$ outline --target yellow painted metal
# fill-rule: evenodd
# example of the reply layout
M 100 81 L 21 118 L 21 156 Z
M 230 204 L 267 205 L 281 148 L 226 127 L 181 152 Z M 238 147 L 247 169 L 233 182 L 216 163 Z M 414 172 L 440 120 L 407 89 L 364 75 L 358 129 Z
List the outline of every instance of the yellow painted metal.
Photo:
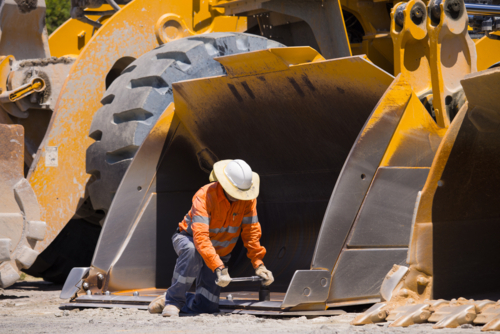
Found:
M 251 52 L 246 53 L 233 57 L 222 57 L 216 58 L 225 68 L 229 77 L 235 77 L 253 75 L 286 70 L 292 65 L 294 65 L 325 60 L 317 51 L 309 47 L 290 47 L 288 48 L 277 48 Z
M 390 35 L 390 15 L 388 14 L 386 2 L 382 2 L 359 0 L 340 0 L 342 9 L 354 15 L 360 23 L 364 31 L 363 41 L 361 46 L 351 45 L 351 50 L 353 55 L 366 54 L 370 60 L 383 69 L 390 73 L 393 73 L 393 46 Z
M 59 57 L 71 55 L 78 55 L 90 40 L 95 32 L 94 27 L 89 24 L 87 24 L 75 19 L 69 19 L 49 36 L 49 45 L 51 56 Z M 94 21 L 99 20 L 99 22 L 103 23 L 108 19 L 106 18 L 100 19 L 100 16 L 86 16 Z M 96 10 L 103 11 L 112 10 L 111 6 L 107 4 L 95 9 Z
M 373 63 L 385 70 L 389 73 L 393 73 L 393 44 L 390 37 L 390 33 L 378 33 L 380 34 L 365 35 L 363 38 L 361 53 L 367 55 Z M 359 54 L 353 50 L 353 55 Z
M 188 27 L 185 21 L 181 16 L 174 14 L 169 13 L 165 14 L 159 18 L 155 25 L 155 32 L 157 40 L 159 44 L 164 44 L 174 40 L 195 35 L 195 33 L 190 29 Z
M 45 81 L 41 78 L 36 78 L 32 79 L 30 83 L 27 84 L 20 87 L 14 91 L 12 93 L 12 91 L 8 93 L 8 99 L 10 102 L 14 102 L 31 94 L 35 92 L 38 92 L 44 90 L 46 86 Z
M 116 13 L 95 34 L 82 51 L 74 64 L 59 96 L 49 128 L 30 171 L 28 178 L 38 198 L 42 210 L 43 220 L 47 222 L 47 235 L 44 241 L 37 244 L 37 251 L 45 249 L 73 216 L 76 210 L 86 197 L 85 188 L 90 175 L 86 173 L 86 150 L 93 141 L 88 135 L 93 115 L 101 106 L 100 100 L 105 90 L 105 76 L 116 61 L 123 57 L 132 57 L 137 58 L 158 45 L 154 30 L 155 24 L 164 13 L 173 13 L 185 18 L 186 24 L 197 34 L 207 31 L 233 31 L 237 28 L 243 30 L 245 19 L 223 16 L 217 13 L 217 17 L 208 17 L 208 12 L 204 9 L 205 16 L 193 15 L 194 11 L 198 10 L 197 4 L 180 0 L 166 1 L 134 0 Z M 45 164 L 46 147 L 58 147 L 58 167 L 52 167 Z M 201 7 L 209 7 L 206 1 Z
M 11 71 L 11 63 L 16 60 L 13 56 L 9 55 L 10 56 L 1 56 L 0 59 L 0 93 L 2 93 L 8 90 L 7 85 L 7 80 L 9 75 Z
M 475 42 L 476 49 L 477 53 L 477 70 L 482 71 L 488 69 L 492 65 L 496 63 L 500 62 L 500 33 L 498 32 L 489 33 L 494 36 L 491 37 L 485 36 Z
M 429 62 L 429 44 L 426 26 L 426 6 L 421 0 L 412 0 L 407 3 L 400 2 L 394 6 L 391 12 L 391 35 L 394 47 L 394 74 L 403 73 L 414 91 L 418 95 L 431 91 L 431 78 Z M 423 15 L 421 23 L 417 24 L 410 18 L 411 10 L 421 10 Z M 404 7 L 403 13 L 405 18 L 403 28 L 396 23 L 395 16 L 397 10 Z
M 384 120 L 384 118 L 397 117 L 401 114 L 408 103 L 412 95 L 411 87 L 403 76 L 399 75 L 394 80 L 391 85 L 387 90 L 377 106 L 374 110 L 371 116 L 367 121 L 367 123 L 363 130 L 360 134 L 360 138 L 365 138 L 368 133 L 374 128 L 377 123 Z
M 290 77 L 301 74 L 307 78 L 314 78 L 317 85 L 327 78 L 343 77 L 350 78 L 337 88 L 341 92 L 347 94 L 354 91 L 362 91 L 369 87 L 375 91 L 382 86 L 386 87 L 390 84 L 392 77 L 372 66 L 366 66 L 367 60 L 362 57 L 350 57 L 333 60 L 321 60 L 313 49 L 306 47 L 292 47 L 280 49 L 270 49 L 216 58 L 225 68 L 228 74 L 224 77 L 219 77 L 174 84 L 174 98 L 176 106 L 176 112 L 182 119 L 182 115 L 194 110 L 202 109 L 206 104 L 201 97 L 208 96 L 215 90 L 224 89 L 223 94 L 218 90 L 219 101 L 225 101 L 229 111 L 235 98 L 233 90 L 226 88 L 232 86 L 240 86 L 242 81 L 247 87 L 252 87 L 253 95 L 269 98 L 275 91 L 285 95 L 285 87 L 281 86 L 283 82 L 289 82 Z M 203 123 L 204 115 L 200 115 L 198 120 L 187 117 L 184 120 L 188 129 L 198 129 Z M 281 98 L 289 103 L 300 96 L 293 90 Z M 395 103 L 392 97 L 387 100 L 388 105 Z M 355 109 L 360 101 L 353 101 L 353 111 Z M 246 96 L 238 96 L 245 102 Z M 291 91 L 286 86 L 287 92 Z M 266 84 L 262 85 L 264 79 Z M 265 65 L 264 62 L 271 65 Z
M 444 2 L 439 3 L 441 16 L 439 24 L 434 24 L 429 16 L 427 19 L 427 29 L 429 37 L 431 78 L 433 90 L 433 104 L 437 122 L 440 127 L 448 127 L 450 123 L 450 116 L 447 111 L 448 100 L 461 90 L 460 80 L 467 74 L 472 73 L 477 71 L 477 58 L 474 43 L 468 33 L 467 26 L 468 18 L 466 14 L 465 8 L 462 9 L 463 15 L 459 18 L 455 20 L 449 18 L 445 12 L 444 6 Z M 460 6 L 464 7 L 463 2 Z
M 16 60 L 13 56 L 9 55 L 10 56 L 0 56 L 0 95 L 8 90 L 7 84 L 7 80 L 11 70 L 11 63 Z M 6 110 L 2 109 L 0 103 L 0 124 L 13 124 L 12 120 Z
M 402 166 L 394 161 L 405 161 L 407 166 L 416 167 L 428 167 L 424 160 L 429 155 L 434 156 L 440 143 L 442 138 L 446 132 L 446 129 L 438 127 L 436 123 L 429 114 L 420 101 L 415 93 L 413 92 L 408 104 L 388 147 L 380 165 L 381 167 Z
M 227 77 L 215 79 L 231 82 L 231 79 L 240 77 L 246 81 L 248 86 L 258 87 L 261 96 L 267 95 L 260 91 L 280 90 L 279 84 L 288 78 L 286 70 L 294 68 L 294 71 L 302 72 L 309 77 L 313 77 L 321 72 L 321 77 L 344 75 L 348 70 L 350 81 L 344 83 L 344 87 L 338 88 L 352 90 L 354 83 L 362 82 L 369 86 L 388 85 L 386 74 L 382 72 L 377 72 L 375 67 L 362 66 L 362 63 L 367 61 L 361 57 L 351 57 L 338 59 L 335 66 L 328 66 L 329 62 L 324 60 L 315 50 L 309 47 L 292 47 L 280 49 L 270 49 L 216 58 L 225 68 L 228 73 Z M 205 79 L 189 85 L 189 96 L 207 96 L 214 88 L 214 84 L 211 79 Z M 184 97 L 176 99 L 176 110 L 179 114 L 188 107 L 184 105 L 184 100 L 188 98 L 181 83 L 175 83 L 174 88 L 180 94 L 173 96 Z M 261 79 L 256 75 L 260 75 L 273 72 L 272 78 L 266 80 L 266 86 L 258 85 Z M 231 102 L 234 98 L 232 91 L 228 90 L 227 100 Z M 375 81 L 366 82 L 366 77 L 378 77 Z M 193 124 L 188 124 L 196 128 L 201 125 L 192 120 Z M 326 66 L 320 66 L 323 62 Z M 316 63 L 319 66 L 311 66 Z M 356 88 L 362 90 L 360 86 Z

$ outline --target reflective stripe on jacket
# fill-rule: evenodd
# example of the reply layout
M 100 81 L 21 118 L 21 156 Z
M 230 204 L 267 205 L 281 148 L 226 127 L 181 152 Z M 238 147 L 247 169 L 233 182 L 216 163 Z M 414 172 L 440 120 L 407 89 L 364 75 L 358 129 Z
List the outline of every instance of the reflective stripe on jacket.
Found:
M 258 220 L 256 206 L 258 200 L 229 202 L 224 194 L 222 187 L 217 181 L 201 187 L 193 198 L 192 208 L 179 224 L 180 230 L 192 235 L 195 246 L 209 268 L 213 270 L 223 265 L 220 256 L 228 255 L 233 249 L 240 235 L 247 250 L 247 255 L 255 269 L 264 262 L 262 260 L 266 252 L 265 248 L 260 245 L 261 227 Z

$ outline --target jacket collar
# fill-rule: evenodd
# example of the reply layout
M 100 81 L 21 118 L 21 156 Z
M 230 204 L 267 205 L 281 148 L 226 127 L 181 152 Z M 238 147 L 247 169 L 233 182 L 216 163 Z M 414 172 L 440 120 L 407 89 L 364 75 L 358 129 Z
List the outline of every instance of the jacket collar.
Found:
M 224 202 L 229 205 L 231 204 L 227 198 L 226 197 L 224 193 L 224 191 L 222 187 L 218 181 L 217 184 L 217 188 L 216 190 L 218 202 Z

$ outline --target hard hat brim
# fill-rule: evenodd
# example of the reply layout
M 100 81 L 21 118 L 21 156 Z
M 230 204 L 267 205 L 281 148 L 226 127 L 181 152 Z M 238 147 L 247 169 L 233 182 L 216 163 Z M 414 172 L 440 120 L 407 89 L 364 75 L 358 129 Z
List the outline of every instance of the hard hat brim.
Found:
M 213 165 L 213 170 L 210 175 L 210 181 L 213 182 L 218 181 L 226 192 L 232 197 L 241 200 L 252 200 L 257 198 L 259 194 L 260 182 L 260 178 L 258 174 L 252 171 L 252 186 L 247 190 L 242 190 L 236 187 L 227 177 L 224 172 L 226 165 L 233 160 L 221 160 Z

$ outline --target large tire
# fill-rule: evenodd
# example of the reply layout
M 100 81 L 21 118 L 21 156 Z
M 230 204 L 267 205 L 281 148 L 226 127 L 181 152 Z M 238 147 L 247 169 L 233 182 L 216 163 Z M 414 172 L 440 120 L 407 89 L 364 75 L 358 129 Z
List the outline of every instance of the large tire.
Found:
M 215 57 L 282 46 L 278 43 L 259 36 L 240 33 L 213 33 L 176 40 L 158 47 L 142 56 L 129 65 L 107 90 L 101 102 L 103 106 L 95 113 L 89 136 L 97 141 L 87 149 L 87 172 L 95 176 L 95 181 L 89 185 L 89 193 L 95 210 L 108 210 L 121 180 L 133 157 L 160 115 L 173 100 L 172 84 L 179 81 L 226 74 L 222 65 L 213 59 Z

